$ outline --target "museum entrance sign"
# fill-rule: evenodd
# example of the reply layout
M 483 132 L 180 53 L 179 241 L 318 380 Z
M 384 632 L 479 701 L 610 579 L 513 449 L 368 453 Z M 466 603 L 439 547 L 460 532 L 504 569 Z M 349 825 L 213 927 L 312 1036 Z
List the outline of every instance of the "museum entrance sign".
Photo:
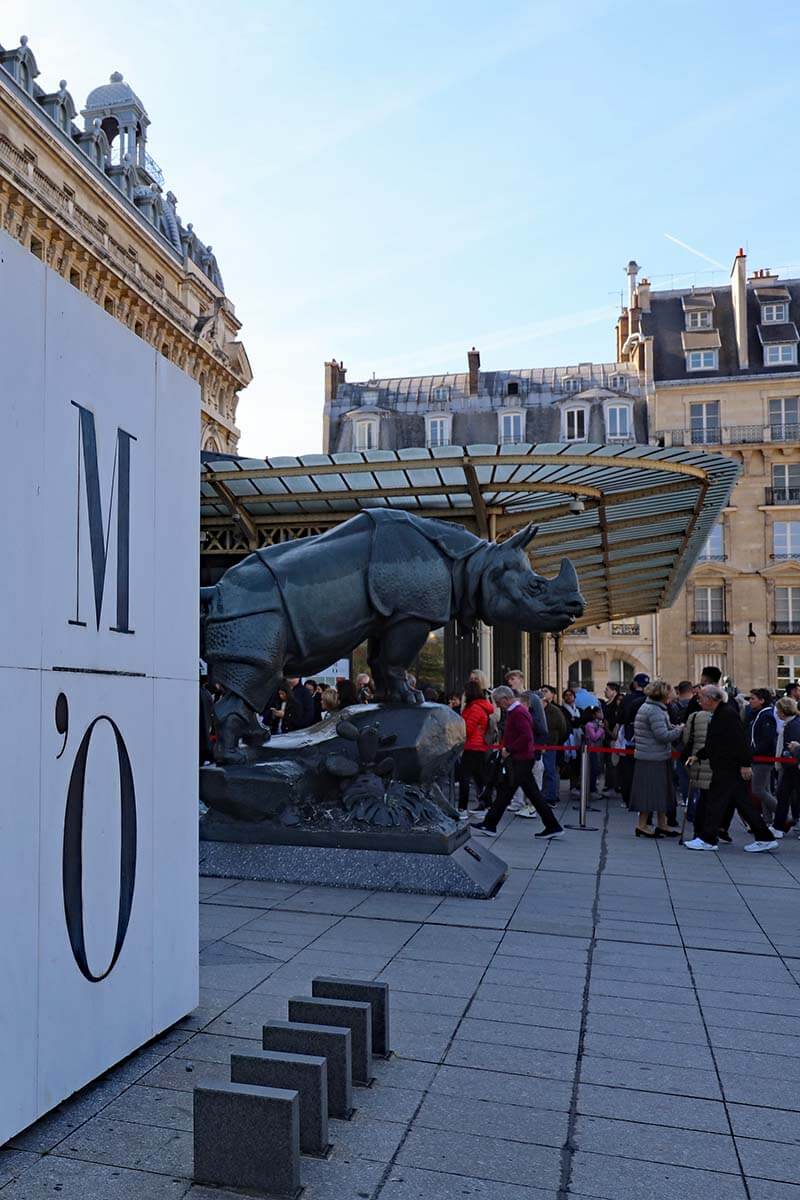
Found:
M 199 391 L 195 382 L 5 235 L 0 232 L 0 410 L 3 414 L 4 452 L 0 473 L 5 582 L 0 603 L 0 685 L 4 699 L 0 736 L 0 974 L 3 980 L 3 1019 L 0 1023 L 0 1144 L 191 1010 L 197 1004 L 197 651 Z

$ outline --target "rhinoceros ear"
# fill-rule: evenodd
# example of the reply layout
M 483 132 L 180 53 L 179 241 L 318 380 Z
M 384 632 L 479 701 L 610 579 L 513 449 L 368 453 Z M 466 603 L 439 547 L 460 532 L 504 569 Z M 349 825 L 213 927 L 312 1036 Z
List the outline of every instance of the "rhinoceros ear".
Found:
M 538 526 L 531 523 L 527 525 L 512 536 L 503 543 L 503 548 L 525 549 L 535 536 L 538 531 Z

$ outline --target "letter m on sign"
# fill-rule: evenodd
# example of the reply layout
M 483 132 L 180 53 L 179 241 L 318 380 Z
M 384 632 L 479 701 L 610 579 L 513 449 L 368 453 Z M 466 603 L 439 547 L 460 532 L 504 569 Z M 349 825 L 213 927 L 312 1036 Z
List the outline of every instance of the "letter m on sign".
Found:
M 85 626 L 87 622 L 80 620 L 81 538 L 81 491 L 85 490 L 96 626 L 99 632 L 107 572 L 109 543 L 115 499 L 116 503 L 116 624 L 109 627 L 112 631 L 130 634 L 134 632 L 129 626 L 130 537 L 130 476 L 131 442 L 137 438 L 118 427 L 107 518 L 104 524 L 99 471 L 96 426 L 93 412 L 72 401 L 78 412 L 78 516 L 76 546 L 76 594 L 75 617 L 68 623 Z

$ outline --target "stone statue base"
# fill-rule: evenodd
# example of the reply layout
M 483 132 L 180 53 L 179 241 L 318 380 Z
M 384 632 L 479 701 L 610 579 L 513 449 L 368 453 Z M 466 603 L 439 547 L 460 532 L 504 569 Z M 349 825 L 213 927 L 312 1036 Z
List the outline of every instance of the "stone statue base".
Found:
M 201 818 L 201 870 L 208 875 L 480 897 L 492 895 L 505 877 L 507 867 L 495 856 L 470 844 L 469 827 L 458 821 L 454 806 L 454 770 L 464 742 L 464 725 L 460 717 L 442 704 L 375 704 L 354 706 L 304 731 L 274 737 L 261 747 L 247 750 L 250 761 L 200 769 L 200 799 L 208 809 Z
M 200 876 L 318 885 L 488 900 L 497 893 L 508 874 L 507 864 L 477 842 L 468 842 L 450 854 L 409 852 L 371 849 L 343 849 L 331 847 L 271 845 L 249 845 L 204 841 L 200 847 Z

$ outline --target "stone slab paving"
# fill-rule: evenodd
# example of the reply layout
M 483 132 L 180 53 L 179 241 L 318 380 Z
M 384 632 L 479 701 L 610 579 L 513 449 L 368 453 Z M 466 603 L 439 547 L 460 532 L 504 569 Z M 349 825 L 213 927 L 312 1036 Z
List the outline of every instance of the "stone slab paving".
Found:
M 612 800 L 591 816 L 595 832 L 570 831 L 560 843 L 534 843 L 535 823 L 508 817 L 492 847 L 513 866 L 499 897 L 488 902 L 213 879 L 201 879 L 201 1004 L 194 1014 L 0 1149 L 0 1200 L 234 1200 L 234 1193 L 192 1185 L 192 1088 L 226 1080 L 230 1055 L 259 1049 L 263 1021 L 286 1019 L 288 997 L 309 993 L 314 975 L 383 980 L 391 987 L 392 1061 L 374 1063 L 375 1085 L 354 1090 L 355 1117 L 330 1123 L 331 1157 L 301 1160 L 306 1200 L 560 1200 L 570 1197 L 629 1200 L 800 1200 L 800 841 L 785 837 L 777 854 L 744 855 L 744 830 L 716 855 L 691 854 L 672 841 L 643 842 L 632 837 L 632 819 Z

